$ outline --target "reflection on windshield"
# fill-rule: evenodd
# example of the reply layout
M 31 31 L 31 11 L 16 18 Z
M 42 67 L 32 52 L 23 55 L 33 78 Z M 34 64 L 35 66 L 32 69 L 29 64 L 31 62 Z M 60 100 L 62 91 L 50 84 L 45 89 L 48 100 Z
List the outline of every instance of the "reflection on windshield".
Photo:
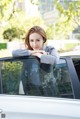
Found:
M 7 61 L 3 61 L 0 63 L 1 65 L 1 71 L 2 85 L 3 93 L 6 94 L 17 95 L 22 94 L 26 95 L 39 96 L 56 97 L 67 97 L 72 98 L 72 90 L 71 85 L 70 78 L 67 67 L 66 63 L 64 59 L 60 59 L 60 60 L 55 67 L 51 65 L 47 64 L 40 63 L 38 59 L 34 58 L 27 58 L 29 59 L 24 58 L 26 59 L 22 59 Z

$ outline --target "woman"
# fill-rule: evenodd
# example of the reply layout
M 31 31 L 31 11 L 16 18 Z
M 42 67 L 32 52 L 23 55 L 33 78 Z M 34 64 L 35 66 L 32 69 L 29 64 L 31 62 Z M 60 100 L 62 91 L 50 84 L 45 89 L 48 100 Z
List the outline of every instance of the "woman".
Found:
M 40 59 L 39 60 L 39 61 L 37 59 L 32 62 L 33 61 L 28 60 L 26 61 L 26 65 L 24 65 L 24 68 L 27 64 L 27 68 L 29 65 L 29 71 L 26 72 L 32 72 L 33 68 L 34 69 L 33 74 L 28 76 L 27 78 L 27 80 L 29 76 L 29 84 L 31 81 L 32 83 L 33 84 L 40 87 L 41 89 L 42 87 L 42 93 L 41 92 L 39 93 L 39 92 L 35 95 L 39 94 L 40 95 L 41 93 L 41 96 L 43 92 L 43 96 L 44 95 L 44 91 L 46 96 L 49 95 L 50 94 L 51 95 L 52 95 L 53 91 L 51 94 L 50 93 L 49 91 L 49 93 L 48 95 L 47 92 L 47 85 L 52 82 L 49 81 L 51 81 L 55 83 L 55 82 L 52 75 L 50 74 L 52 74 L 52 70 L 53 66 L 55 66 L 56 63 L 59 58 L 59 57 L 58 53 L 54 47 L 50 46 L 45 46 L 45 42 L 47 41 L 46 33 L 43 28 L 42 28 L 38 26 L 33 26 L 28 32 L 25 39 L 25 45 L 28 47 L 25 49 L 19 49 L 15 51 L 12 52 L 14 53 L 12 53 L 14 57 L 19 56 L 35 56 Z M 23 86 L 26 87 L 26 88 L 24 88 L 24 90 L 26 93 L 27 95 L 27 93 L 26 89 L 27 82 L 23 80 L 25 80 L 23 76 L 22 78 Z M 31 77 L 33 78 L 30 79 L 30 77 Z M 37 87 L 36 89 L 38 90 Z M 38 62 L 40 61 L 40 63 Z M 46 73 L 47 71 L 47 75 Z M 33 63 L 34 62 L 36 63 Z M 39 75 L 40 74 L 42 75 Z M 44 78 L 45 77 L 47 78 Z
M 15 56 L 24 56 L 28 55 L 26 56 L 31 55 L 36 56 L 40 58 L 40 62 L 43 63 L 50 64 L 54 65 L 59 58 L 59 56 L 57 52 L 54 48 L 55 47 L 48 46 L 44 46 L 44 45 L 47 40 L 46 33 L 45 32 L 41 27 L 37 26 L 33 26 L 28 32 L 25 39 L 25 44 L 27 47 L 28 48 L 23 50 L 21 49 L 12 52 L 13 56 L 17 57 Z

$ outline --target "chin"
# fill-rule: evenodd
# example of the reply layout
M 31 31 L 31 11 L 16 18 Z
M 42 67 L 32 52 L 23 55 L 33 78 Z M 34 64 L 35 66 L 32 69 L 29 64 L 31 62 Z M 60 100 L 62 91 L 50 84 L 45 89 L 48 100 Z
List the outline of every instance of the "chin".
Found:
M 36 50 L 41 50 L 39 48 L 35 48 L 37 49 L 33 49 Z

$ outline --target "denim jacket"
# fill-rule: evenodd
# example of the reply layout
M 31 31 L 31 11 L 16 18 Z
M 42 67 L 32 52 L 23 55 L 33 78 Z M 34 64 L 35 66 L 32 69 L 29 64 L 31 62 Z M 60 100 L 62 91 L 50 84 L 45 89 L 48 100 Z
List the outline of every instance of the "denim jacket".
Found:
M 44 46 L 42 50 L 46 51 L 48 54 L 49 55 L 42 54 L 41 58 L 40 59 L 41 64 L 42 63 L 49 64 L 53 65 L 56 64 L 57 60 L 59 59 L 59 55 L 57 51 L 54 47 L 50 46 L 45 46 L 45 48 Z M 23 56 L 27 56 L 31 55 L 32 51 L 33 50 L 21 49 L 17 49 L 19 50 L 14 50 L 12 53 L 13 57 Z

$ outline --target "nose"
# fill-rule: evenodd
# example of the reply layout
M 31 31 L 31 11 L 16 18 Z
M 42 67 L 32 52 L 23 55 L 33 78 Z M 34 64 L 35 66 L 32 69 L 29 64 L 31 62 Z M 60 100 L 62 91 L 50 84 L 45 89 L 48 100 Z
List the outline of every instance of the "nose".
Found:
M 32 44 L 35 46 L 37 46 L 37 43 L 35 42 Z

